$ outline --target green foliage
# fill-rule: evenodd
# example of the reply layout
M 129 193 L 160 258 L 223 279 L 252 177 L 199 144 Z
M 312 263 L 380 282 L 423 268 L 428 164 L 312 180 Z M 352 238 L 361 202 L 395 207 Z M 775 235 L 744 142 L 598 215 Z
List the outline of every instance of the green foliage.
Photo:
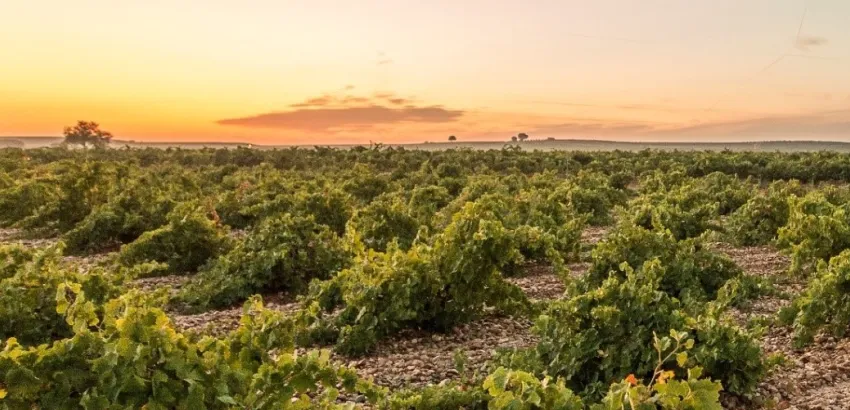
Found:
M 760 381 L 765 377 L 768 367 L 759 344 L 755 340 L 754 335 L 738 327 L 726 320 L 718 319 L 719 315 L 705 314 L 689 322 L 697 345 L 692 354 L 691 361 L 704 369 L 705 373 L 718 380 L 722 380 L 724 389 L 730 392 L 743 395 L 751 394 Z
M 382 393 L 359 379 L 353 371 L 331 366 L 327 352 L 293 355 L 292 323 L 277 313 L 266 310 L 256 300 L 246 305 L 240 327 L 224 339 L 205 338 L 195 342 L 175 330 L 163 312 L 150 306 L 145 297 L 133 292 L 107 303 L 102 319 L 94 314 L 92 303 L 78 285 L 71 284 L 66 289 L 76 295 L 70 301 L 60 294 L 61 309 L 68 312 L 67 321 L 75 330 L 71 337 L 35 347 L 22 347 L 15 338 L 8 339 L 0 356 L 0 375 L 6 395 L 1 404 L 10 408 L 28 408 L 35 405 L 41 408 L 202 408 L 225 409 L 237 407 L 248 408 L 337 408 L 334 402 L 340 386 L 349 391 L 361 390 L 374 400 Z M 318 386 L 323 386 L 323 393 L 316 393 Z
M 722 319 L 725 306 L 744 303 L 770 286 L 742 275 L 731 261 L 705 249 L 702 236 L 722 220 L 731 239 L 745 245 L 776 243 L 793 254 L 797 272 L 833 257 L 833 264 L 820 266 L 809 288 L 783 315 L 794 325 L 798 347 L 823 330 L 842 336 L 848 322 L 845 275 L 850 190 L 840 184 L 813 184 L 824 181 L 850 182 L 850 154 L 739 152 L 534 152 L 514 146 L 495 150 L 415 150 L 377 145 L 368 148 L 206 149 L 0 149 L 0 226 L 23 229 L 2 235 L 61 235 L 70 253 L 98 252 L 123 243 L 119 264 L 86 272 L 64 261 L 59 250 L 38 251 L 0 246 L 0 337 L 7 338 L 0 362 L 0 408 L 336 408 L 336 388 L 362 388 L 375 407 L 396 409 L 579 408 L 571 390 L 582 394 L 589 409 L 717 409 L 718 381 L 733 394 L 749 394 L 767 367 L 752 334 Z M 542 312 L 536 324 L 540 345 L 501 354 L 487 384 L 464 371 L 460 382 L 386 395 L 329 364 L 327 353 L 293 354 L 292 341 L 333 343 L 341 354 L 363 354 L 383 339 L 407 329 L 442 331 L 490 312 L 528 315 Z M 249 317 L 237 333 L 216 340 L 182 336 L 155 306 L 166 302 L 131 293 L 117 300 L 122 278 L 199 270 L 176 299 L 199 309 L 232 305 L 256 293 L 309 290 L 302 312 L 293 321 L 248 304 Z M 587 279 L 569 280 L 568 299 L 533 305 L 503 277 L 520 274 L 528 261 L 551 264 L 559 274 L 567 261 L 578 260 L 583 225 L 607 225 L 616 218 L 620 224 L 594 251 Z M 664 334 L 671 329 L 683 330 L 670 340 L 694 344 L 674 367 L 669 345 L 652 351 L 653 333 Z M 229 226 L 246 232 L 234 244 L 224 237 Z
M 3 275 L 0 279 L 0 324 L 0 339 L 13 337 L 25 344 L 35 344 L 48 342 L 69 335 L 70 329 L 61 315 L 57 314 L 55 297 L 60 286 L 69 281 L 77 282 L 95 303 L 102 303 L 119 293 L 117 286 L 121 279 L 119 275 L 109 275 L 101 271 L 93 271 L 86 274 L 78 273 L 74 267 L 66 267 L 60 266 L 62 247 L 59 246 L 33 252 L 14 247 L 2 246 L 0 252 L 4 257 L 2 269 Z
M 386 250 L 390 242 L 396 241 L 400 249 L 409 249 L 416 237 L 420 224 L 410 213 L 406 205 L 401 198 L 385 196 L 377 198 L 368 205 L 360 209 L 352 219 L 349 226 L 356 231 L 365 245 L 369 248 L 382 252 Z
M 660 288 L 671 295 L 685 301 L 698 300 L 704 301 L 713 299 L 719 289 L 729 280 L 741 276 L 741 270 L 728 258 L 706 249 L 698 238 L 678 241 L 668 232 L 648 230 L 644 228 L 627 224 L 621 224 L 596 246 L 592 253 L 592 264 L 586 276 L 587 281 L 592 285 L 598 285 L 611 275 L 623 278 L 626 273 L 619 266 L 624 262 L 640 270 L 645 262 L 658 258 L 664 268 L 660 279 Z
M 580 398 L 567 388 L 563 379 L 559 379 L 553 383 L 549 376 L 540 381 L 532 374 L 520 371 L 511 371 L 501 367 L 485 379 L 483 386 L 492 397 L 489 402 L 488 410 L 508 410 L 512 409 L 527 410 L 539 409 L 554 410 L 582 410 L 584 406 Z
M 487 410 L 488 395 L 484 390 L 476 386 L 458 385 L 451 383 L 446 385 L 434 386 L 427 386 L 423 388 L 414 390 L 403 390 L 394 393 L 381 402 L 380 409 L 393 410 L 455 410 L 459 409 L 470 410 Z
M 32 261 L 34 256 L 34 252 L 20 245 L 0 245 L 0 281 L 14 276 L 21 267 L 26 263 Z
M 821 331 L 825 331 L 837 337 L 845 337 L 850 319 L 850 249 L 830 259 L 829 263 L 822 262 L 818 264 L 817 270 L 804 292 L 787 308 L 782 312 L 781 317 L 786 324 L 793 324 L 795 346 L 801 347 L 811 342 L 816 334 Z
M 641 378 L 651 375 L 657 364 L 657 352 L 651 348 L 655 333 L 664 334 L 673 329 L 683 329 L 692 334 L 696 344 L 689 364 L 706 367 L 708 376 L 719 378 L 733 393 L 747 393 L 754 389 L 758 380 L 764 373 L 760 350 L 752 336 L 716 318 L 717 314 L 712 311 L 700 317 L 689 316 L 679 301 L 660 289 L 665 267 L 656 259 L 646 262 L 639 270 L 632 270 L 625 262 L 620 269 L 626 274 L 623 280 L 613 276 L 604 281 L 599 287 L 553 303 L 536 321 L 535 331 L 541 338 L 533 353 L 548 374 L 565 378 L 568 387 L 589 398 L 602 397 L 610 380 L 621 379 L 631 372 Z M 521 360 L 502 359 L 518 364 L 530 362 L 529 352 L 518 352 L 525 357 Z
M 342 185 L 343 190 L 362 202 L 367 203 L 388 190 L 389 186 L 389 177 L 384 174 L 377 174 L 366 166 L 362 164 L 356 164 L 350 175 Z
M 226 231 L 209 218 L 203 207 L 193 202 L 187 202 L 179 205 L 166 216 L 168 223 L 160 228 L 146 232 L 133 242 L 121 248 L 119 259 L 121 263 L 131 266 L 136 264 L 148 262 L 157 262 L 166 264 L 168 268 L 161 273 L 175 273 L 182 274 L 195 272 L 210 259 L 215 257 L 227 250 L 231 245 Z
M 237 244 L 233 249 L 212 261 L 194 276 L 182 291 L 179 299 L 196 307 L 225 307 L 244 300 L 255 293 L 305 289 L 310 280 L 327 278 L 333 273 L 343 268 L 350 261 L 340 239 L 325 225 L 317 224 L 313 218 L 285 214 L 279 217 L 265 219 L 252 230 L 245 241 Z
M 54 165 L 53 174 L 50 178 L 45 178 L 43 182 L 53 184 L 56 190 L 56 195 L 52 200 L 37 205 L 30 215 L 17 224 L 26 229 L 46 229 L 62 233 L 71 230 L 91 212 L 94 208 L 107 202 L 113 182 L 122 171 L 118 166 L 104 162 L 87 162 L 82 163 L 70 162 L 61 162 Z
M 307 192 L 299 191 L 296 196 L 292 211 L 294 214 L 312 215 L 317 223 L 327 225 L 334 232 L 338 235 L 344 235 L 346 224 L 351 217 L 353 212 L 350 196 L 339 189 L 333 188 L 327 188 L 316 192 Z
M 439 186 L 430 185 L 426 186 L 417 187 L 412 190 L 408 204 L 411 214 L 420 224 L 433 228 L 433 219 L 436 214 L 451 201 L 452 197 L 447 189 Z
M 708 196 L 710 199 L 718 204 L 717 212 L 721 215 L 727 215 L 735 211 L 748 201 L 753 195 L 753 193 L 756 188 L 753 182 L 749 180 L 743 181 L 735 175 L 731 175 L 720 172 L 714 172 L 701 178 L 696 178 L 692 180 L 697 190 Z
M 671 330 L 670 337 L 661 338 L 654 336 L 653 346 L 657 354 L 657 364 L 647 384 L 630 374 L 622 382 L 612 384 L 600 404 L 592 405 L 590 410 L 639 410 L 643 409 L 680 410 L 722 410 L 719 400 L 719 393 L 722 388 L 720 383 L 701 378 L 703 368 L 695 367 L 687 369 L 687 380 L 676 380 L 676 371 L 664 370 L 667 363 L 674 360 L 679 368 L 685 367 L 689 356 L 688 351 L 694 347 L 694 339 L 687 339 L 688 333 Z
M 671 336 L 660 338 L 653 334 L 655 366 L 646 383 L 631 373 L 620 382 L 612 383 L 601 402 L 585 406 L 580 398 L 567 388 L 564 379 L 559 377 L 553 384 L 550 376 L 544 376 L 542 380 L 529 373 L 499 368 L 488 376 L 484 383 L 484 387 L 490 395 L 488 408 L 492 410 L 515 409 L 553 409 L 578 410 L 587 408 L 591 410 L 637 410 L 648 409 L 677 410 L 720 409 L 719 396 L 722 384 L 702 377 L 702 367 L 687 368 L 687 380 L 676 380 L 677 372 L 666 368 L 674 367 L 684 368 L 689 360 L 689 352 L 694 346 L 694 340 L 688 338 L 688 332 L 669 331 Z
M 459 323 L 467 321 L 481 314 L 487 304 L 510 312 L 528 303 L 520 289 L 503 281 L 500 272 L 501 268 L 521 258 L 513 233 L 502 225 L 494 213 L 479 203 L 471 203 L 466 205 L 444 232 L 437 237 L 433 246 L 419 244 L 406 251 L 391 246 L 385 254 L 370 250 L 362 251 L 352 267 L 343 271 L 328 281 L 314 285 L 307 297 L 305 319 L 309 325 L 307 339 L 335 341 L 338 351 L 355 355 L 365 353 L 379 340 L 404 328 L 419 327 L 444 331 Z
M 702 378 L 702 369 L 697 367 L 687 370 L 687 380 L 675 380 L 672 375 L 667 379 L 660 381 L 655 380 L 648 386 L 642 383 L 626 380 L 612 385 L 608 393 L 600 404 L 591 406 L 591 410 L 722 410 L 719 398 L 719 393 L 721 389 L 721 383 Z
M 612 220 L 611 212 L 615 206 L 624 204 L 626 200 L 626 193 L 610 185 L 609 178 L 600 173 L 580 172 L 575 178 L 555 189 L 549 199 L 558 201 L 581 215 L 586 216 L 588 224 L 599 226 L 609 224 Z
M 777 244 L 791 253 L 792 260 L 791 273 L 801 273 L 806 271 L 819 260 L 826 260 L 837 255 L 846 249 L 850 248 L 850 204 L 835 205 L 829 202 L 822 192 L 814 191 L 801 198 L 793 197 L 789 198 L 790 213 L 787 224 L 779 230 Z
M 117 194 L 110 197 L 106 203 L 96 208 L 72 229 L 62 236 L 70 253 L 80 253 L 98 251 L 111 245 L 131 242 L 147 231 L 154 230 L 166 223 L 166 215 L 174 207 L 173 193 L 156 185 L 149 176 L 144 176 L 125 185 Z
M 625 273 L 625 281 L 614 277 L 604 280 L 600 287 L 561 301 L 553 302 L 546 311 L 535 323 L 535 332 L 541 337 L 535 351 L 549 374 L 562 377 L 569 382 L 569 387 L 590 397 L 600 397 L 607 388 L 609 381 L 624 378 L 627 374 L 648 375 L 656 364 L 655 352 L 651 348 L 654 333 L 684 328 L 686 318 L 679 301 L 658 290 L 664 268 L 657 260 L 645 263 L 637 272 L 624 263 L 621 268 Z
M 726 223 L 726 229 L 733 241 L 739 245 L 747 246 L 768 244 L 775 239 L 780 228 L 788 224 L 789 212 L 788 197 L 802 192 L 798 183 L 782 183 L 778 182 L 770 185 L 766 192 L 762 192 L 752 197 L 744 204 L 730 215 Z
M 702 204 L 696 208 L 684 209 L 681 204 L 671 202 L 665 197 L 659 199 L 642 196 L 632 201 L 629 205 L 629 210 L 625 212 L 622 219 L 643 228 L 660 231 L 668 231 L 672 233 L 673 237 L 679 240 L 696 237 L 716 226 L 710 221 L 716 214 L 716 206 L 712 204 Z
M 53 186 L 49 183 L 36 180 L 28 180 L 24 181 L 17 181 L 13 185 L 4 187 L 0 191 L 0 226 L 6 227 L 15 225 L 29 217 L 40 207 L 47 203 L 55 201 L 58 194 Z

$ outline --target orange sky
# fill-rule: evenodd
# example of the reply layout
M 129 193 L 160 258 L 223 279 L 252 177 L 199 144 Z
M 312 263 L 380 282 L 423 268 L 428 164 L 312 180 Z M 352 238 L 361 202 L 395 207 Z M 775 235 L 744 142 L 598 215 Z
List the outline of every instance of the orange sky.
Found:
M 850 2 L 843 0 L 728 0 L 673 2 L 667 0 L 449 1 L 244 1 L 202 0 L 127 2 L 104 1 L 12 0 L 0 3 L 0 135 L 60 135 L 62 127 L 80 120 L 94 120 L 121 139 L 183 141 L 244 141 L 272 144 L 309 144 L 440 141 L 453 134 L 462 140 L 503 140 L 521 131 L 535 138 L 594 138 L 636 140 L 680 140 L 850 139 Z

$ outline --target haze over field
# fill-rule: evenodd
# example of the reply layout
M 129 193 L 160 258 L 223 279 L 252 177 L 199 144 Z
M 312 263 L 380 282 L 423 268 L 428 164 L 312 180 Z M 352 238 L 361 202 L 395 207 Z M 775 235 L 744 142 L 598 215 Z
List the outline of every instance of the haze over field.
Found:
M 63 126 L 94 119 L 121 139 L 147 141 L 240 141 L 264 144 L 330 144 L 441 141 L 454 134 L 461 140 L 506 140 L 520 131 L 537 138 L 578 138 L 635 141 L 850 140 L 850 2 L 843 0 L 763 0 L 665 1 L 661 0 L 539 1 L 251 1 L 118 2 L 101 0 L 8 0 L 0 5 L 0 136 L 59 136 Z

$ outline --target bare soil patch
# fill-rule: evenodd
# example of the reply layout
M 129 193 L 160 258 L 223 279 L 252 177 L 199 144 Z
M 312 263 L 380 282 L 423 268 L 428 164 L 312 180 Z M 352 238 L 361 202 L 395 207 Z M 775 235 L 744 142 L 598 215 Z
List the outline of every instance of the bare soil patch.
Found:
M 487 363 L 499 348 L 520 348 L 534 345 L 537 341 L 530 331 L 531 324 L 528 320 L 505 317 L 486 317 L 479 320 L 457 327 L 447 334 L 431 334 L 413 331 L 403 333 L 391 339 L 381 342 L 371 354 L 366 357 L 355 359 L 336 358 L 341 362 L 357 370 L 363 377 L 372 378 L 379 385 L 396 388 L 401 387 L 419 387 L 431 384 L 445 383 L 460 377 L 455 366 L 455 352 L 461 352 L 466 358 L 466 370 L 470 372 L 478 371 L 483 372 Z
M 780 309 L 790 304 L 791 300 L 805 289 L 806 281 L 786 275 L 790 262 L 789 258 L 770 246 L 746 247 L 736 247 L 723 243 L 714 243 L 711 247 L 731 257 L 747 274 L 772 279 L 778 291 L 776 294 L 762 296 L 746 307 L 734 310 L 732 314 L 740 323 L 752 319 L 764 319 L 769 324 L 759 340 L 765 355 L 778 354 L 786 358 L 786 363 L 778 367 L 760 384 L 752 401 L 729 397 L 725 398 L 725 407 L 735 409 L 776 409 L 827 410 L 850 409 L 850 339 L 837 340 L 827 336 L 819 336 L 814 343 L 802 349 L 793 349 L 791 327 L 780 325 L 774 321 Z

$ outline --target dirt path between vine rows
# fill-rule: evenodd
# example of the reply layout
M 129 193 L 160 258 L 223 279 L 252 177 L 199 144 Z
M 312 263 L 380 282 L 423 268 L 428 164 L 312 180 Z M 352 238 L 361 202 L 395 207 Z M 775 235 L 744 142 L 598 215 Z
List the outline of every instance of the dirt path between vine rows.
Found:
M 793 349 L 792 344 L 792 329 L 773 322 L 780 309 L 790 304 L 792 298 L 805 289 L 805 281 L 788 278 L 786 273 L 790 262 L 789 258 L 769 246 L 736 248 L 726 244 L 714 244 L 714 248 L 732 258 L 747 274 L 775 279 L 778 294 L 760 297 L 748 307 L 732 312 L 738 321 L 755 320 L 764 320 L 768 327 L 759 339 L 765 355 L 780 354 L 785 357 L 786 363 L 777 368 L 760 383 L 754 400 L 750 402 L 726 397 L 725 406 L 731 409 L 758 409 L 845 410 L 850 408 L 850 339 L 837 340 L 821 335 L 810 345 L 802 349 Z

